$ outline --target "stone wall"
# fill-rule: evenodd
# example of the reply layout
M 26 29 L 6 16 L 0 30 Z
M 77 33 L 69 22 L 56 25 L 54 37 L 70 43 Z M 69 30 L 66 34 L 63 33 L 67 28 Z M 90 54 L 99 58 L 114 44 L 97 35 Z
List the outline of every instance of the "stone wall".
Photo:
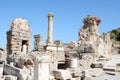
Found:
M 110 36 L 107 34 L 102 37 L 104 38 L 99 37 L 98 28 L 99 23 L 100 25 L 101 20 L 97 17 L 89 15 L 84 19 L 83 18 L 83 23 L 84 23 L 83 27 L 79 30 L 78 34 L 79 34 L 78 49 L 79 52 L 82 53 L 93 53 L 95 54 L 94 57 L 97 56 L 101 55 L 103 56 L 110 53 L 111 45 L 110 41 Z M 107 40 L 108 38 L 109 40 Z
M 98 36 L 99 38 L 98 33 L 98 26 L 101 21 L 100 19 L 94 16 L 89 15 L 83 20 L 84 26 L 79 30 L 78 35 L 79 33 L 79 39 L 78 43 L 80 43 L 78 45 L 80 50 L 81 50 L 82 53 L 91 53 L 89 52 L 93 53 L 96 52 L 96 48 L 98 41 L 97 43 L 98 39 Z
M 29 25 L 27 21 L 28 20 L 26 20 L 22 18 L 16 18 L 16 19 L 12 21 L 10 27 L 11 25 L 11 29 L 8 31 L 7 32 L 7 52 L 8 56 L 10 54 L 17 54 L 22 53 L 20 52 L 26 53 L 30 52 L 30 46 L 31 34 L 31 30 L 29 29 Z M 22 50 L 26 49 L 25 50 L 25 51 Z M 23 46 L 24 45 L 26 46 Z

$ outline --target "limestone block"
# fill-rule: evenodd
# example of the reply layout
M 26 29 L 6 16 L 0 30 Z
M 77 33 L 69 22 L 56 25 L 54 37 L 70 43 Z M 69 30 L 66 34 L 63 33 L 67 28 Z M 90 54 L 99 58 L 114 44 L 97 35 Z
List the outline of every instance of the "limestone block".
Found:
M 55 80 L 55 77 L 50 75 L 50 76 L 49 80 Z
M 45 48 L 49 51 L 56 51 L 58 49 L 54 46 L 48 46 Z
M 5 80 L 17 80 L 17 77 L 12 75 L 7 75 L 6 77 L 5 75 Z
M 104 73 L 103 69 L 98 68 L 94 68 L 89 70 L 89 74 L 94 77 L 97 77 L 103 75 L 101 74 L 105 74 Z
M 95 80 L 91 77 L 85 77 L 85 80 Z
M 57 54 L 57 60 L 60 61 L 65 61 L 65 52 L 63 51 L 58 51 Z
M 49 75 L 50 77 L 49 72 L 49 56 L 43 56 L 39 58 L 38 56 L 36 57 L 34 57 L 34 80 L 49 80 Z
M 68 68 L 66 69 L 70 71 L 70 75 L 71 73 L 73 77 L 80 77 L 82 74 L 82 70 L 79 68 Z
M 103 64 L 99 62 L 95 62 L 91 64 L 91 67 L 94 68 L 103 68 Z
M 120 72 L 120 63 L 117 63 L 116 66 L 116 71 L 119 72 Z
M 70 67 L 73 68 L 77 68 L 78 67 L 77 63 L 78 65 L 78 62 L 76 58 L 72 59 L 71 58 L 71 62 Z
M 67 70 L 56 70 L 55 72 L 54 70 L 54 75 L 56 79 L 64 80 L 69 79 L 71 79 L 73 77 L 69 74 L 71 73 Z
M 120 78 L 120 72 L 116 72 L 115 76 L 115 80 L 119 80 Z
M 57 50 L 60 51 L 64 51 L 64 48 L 62 47 L 57 47 Z

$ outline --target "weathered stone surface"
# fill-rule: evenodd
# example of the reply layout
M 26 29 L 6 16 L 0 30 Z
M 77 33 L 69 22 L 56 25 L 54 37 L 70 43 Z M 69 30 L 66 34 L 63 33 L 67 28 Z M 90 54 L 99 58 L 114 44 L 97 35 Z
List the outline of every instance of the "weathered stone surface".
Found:
M 27 76 L 30 76 L 30 70 L 27 68 L 22 69 L 20 68 L 15 67 L 8 64 L 5 64 L 4 69 L 4 74 L 7 75 L 12 75 L 17 76 L 18 79 L 16 80 L 25 80 L 29 77 Z
M 103 64 L 100 62 L 94 62 L 91 64 L 91 68 L 103 68 Z
M 48 39 L 47 37 L 47 43 L 49 44 L 53 44 L 53 19 L 54 15 L 51 13 L 49 13 L 48 16 L 48 37 L 47 35 Z
M 33 37 L 35 38 L 34 45 L 34 49 L 38 51 L 43 50 L 43 48 L 45 45 L 45 43 L 43 41 L 43 36 L 40 34 L 36 35 Z
M 5 80 L 17 80 L 17 77 L 12 75 L 7 75 L 6 77 L 5 75 Z
M 86 18 L 83 20 L 84 26 L 80 29 L 79 34 L 79 39 L 78 43 L 79 49 L 80 49 L 82 53 L 93 53 L 97 52 L 96 48 L 98 43 L 99 42 L 97 42 L 99 38 L 97 37 L 99 37 L 98 34 L 98 26 L 101 21 L 100 19 L 94 16 L 88 15 L 87 18 Z
M 71 59 L 70 63 L 70 67 L 73 68 L 77 68 L 78 66 L 78 60 L 74 58 L 72 59 Z
M 10 56 L 8 55 L 13 54 L 11 55 L 18 54 L 22 54 L 20 53 L 25 54 L 30 52 L 30 47 L 31 43 L 30 45 L 31 35 L 31 31 L 29 27 L 29 23 L 27 22 L 28 21 L 22 18 L 17 18 L 13 20 L 10 25 L 11 27 L 11 28 L 7 33 L 7 54 L 9 57 L 10 59 Z
M 40 59 L 37 55 L 34 59 L 34 80 L 49 80 L 50 75 L 49 72 L 49 66 L 50 68 L 49 64 L 50 58 L 49 56 L 41 56 Z
M 4 74 L 7 75 L 12 75 L 17 76 L 18 80 L 80 80 L 80 76 L 82 80 L 94 80 L 92 79 L 100 76 L 105 73 L 103 71 L 104 70 L 107 73 L 113 73 L 118 77 L 120 73 L 119 74 L 120 69 L 119 60 L 112 60 L 115 62 L 113 62 L 107 58 L 110 57 L 111 50 L 111 46 L 112 44 L 110 40 L 110 36 L 109 33 L 106 33 L 101 36 L 99 36 L 98 31 L 98 25 L 100 24 L 101 20 L 98 18 L 94 16 L 88 15 L 83 21 L 84 25 L 83 26 L 79 31 L 79 39 L 78 43 L 73 41 L 68 44 L 64 44 L 59 40 L 57 40 L 53 42 L 53 33 L 52 35 L 53 29 L 53 14 L 49 13 L 51 14 L 48 14 L 48 36 L 47 43 L 43 43 L 43 36 L 40 34 L 34 36 L 35 40 L 34 43 L 34 49 L 31 53 L 30 50 L 30 45 L 31 31 L 29 27 L 29 23 L 25 19 L 21 18 L 17 18 L 11 22 L 11 28 L 7 33 L 7 59 L 9 64 L 5 64 L 4 69 Z M 2 72 L 3 68 L 1 65 L 0 69 L 1 71 L 0 76 L 0 80 L 1 80 Z M 93 65 L 94 69 L 91 69 L 91 65 L 93 62 Z M 45 56 L 49 56 L 49 59 L 46 59 Z M 0 50 L 0 60 L 1 58 L 1 54 L 2 52 Z M 103 67 L 103 69 L 96 69 L 97 66 L 97 68 L 101 68 Z M 81 54 L 81 53 L 85 53 L 86 54 Z M 103 58 L 105 59 L 101 59 L 101 57 Z M 70 65 L 70 61 L 71 59 L 71 63 Z M 62 46 L 65 45 L 65 47 Z M 12 79 L 12 77 L 9 78 Z M 95 80 L 97 80 L 97 79 L 93 79 Z M 66 56 L 65 54 L 66 51 Z M 112 68 L 111 66 L 112 63 Z M 66 69 L 68 70 L 63 70 Z M 84 72 L 86 73 L 81 73 Z
M 69 43 L 68 47 L 72 49 L 78 46 L 77 42 L 73 41 Z
M 99 37 L 98 32 L 98 25 L 100 24 L 101 20 L 98 18 L 94 16 L 88 15 L 83 21 L 84 24 L 82 28 L 80 29 L 78 34 L 79 34 L 78 49 L 79 52 L 82 53 L 95 53 L 94 56 L 95 57 L 102 55 L 109 54 L 111 53 L 111 45 L 112 45 L 111 43 L 109 34 L 103 35 L 103 37 Z M 106 40 L 109 39 L 108 41 Z M 109 57 L 108 55 L 107 57 Z
M 56 79 L 64 80 L 69 79 L 71 79 L 73 77 L 69 74 L 71 73 L 67 70 L 56 70 L 55 72 L 54 70 L 54 75 Z
M 89 70 L 89 74 L 94 77 L 97 77 L 103 75 L 101 74 L 105 74 L 104 73 L 103 69 L 98 68 L 94 68 Z
M 92 63 L 94 60 L 92 56 L 88 55 L 83 55 L 81 59 L 80 61 L 79 59 L 79 66 L 83 72 L 83 70 L 91 69 L 90 68 L 90 67 Z
M 28 30 L 29 29 L 29 25 L 27 21 L 28 20 L 26 20 L 23 18 L 17 18 L 13 20 L 11 24 L 10 23 L 11 28 L 17 28 L 25 30 Z

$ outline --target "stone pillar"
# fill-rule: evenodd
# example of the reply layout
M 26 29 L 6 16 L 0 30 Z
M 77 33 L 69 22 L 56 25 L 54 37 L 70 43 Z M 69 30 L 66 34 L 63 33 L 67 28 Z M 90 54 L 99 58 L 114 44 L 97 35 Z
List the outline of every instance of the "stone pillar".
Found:
M 25 45 L 23 45 L 23 54 L 26 54 L 27 52 L 27 46 Z
M 49 76 L 50 78 L 49 73 L 49 60 L 48 56 L 44 56 L 41 58 L 36 58 L 34 62 L 34 80 L 49 80 Z
M 38 51 L 42 50 L 44 46 L 43 37 L 41 34 L 36 34 L 38 35 L 34 35 L 35 40 L 34 43 L 34 49 Z
M 53 42 L 53 38 L 52 40 L 53 36 L 53 19 L 54 15 L 51 13 L 49 13 L 48 16 L 48 35 L 47 42 L 48 44 L 52 44 Z
M 78 67 L 77 64 L 78 62 L 76 58 L 72 59 L 71 58 L 70 67 L 73 68 L 77 68 Z

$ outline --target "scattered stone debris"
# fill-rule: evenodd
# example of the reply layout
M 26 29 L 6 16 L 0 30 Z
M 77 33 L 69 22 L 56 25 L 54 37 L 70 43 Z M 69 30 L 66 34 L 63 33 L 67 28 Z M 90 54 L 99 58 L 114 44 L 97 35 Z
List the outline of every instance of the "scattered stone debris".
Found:
M 79 40 L 77 41 L 72 41 L 68 44 L 64 44 L 61 40 L 53 40 L 53 20 L 54 16 L 51 12 L 48 15 L 48 31 L 47 40 L 45 43 L 43 40 L 43 35 L 41 34 L 34 35 L 34 40 L 35 38 L 34 45 L 34 49 L 30 51 L 31 43 L 31 36 L 32 32 L 29 25 L 28 21 L 23 18 L 17 18 L 12 21 L 10 25 L 10 27 L 11 27 L 9 31 L 7 31 L 7 50 L 0 48 L 0 80 L 119 80 L 120 78 L 120 56 L 119 54 L 115 55 L 114 56 L 112 50 L 113 46 L 112 42 L 110 38 L 110 33 L 106 33 L 100 36 L 98 32 L 98 26 L 101 22 L 101 20 L 97 17 L 90 15 L 89 15 L 84 19 L 83 20 L 84 26 L 80 29 L 79 30 L 78 34 Z

